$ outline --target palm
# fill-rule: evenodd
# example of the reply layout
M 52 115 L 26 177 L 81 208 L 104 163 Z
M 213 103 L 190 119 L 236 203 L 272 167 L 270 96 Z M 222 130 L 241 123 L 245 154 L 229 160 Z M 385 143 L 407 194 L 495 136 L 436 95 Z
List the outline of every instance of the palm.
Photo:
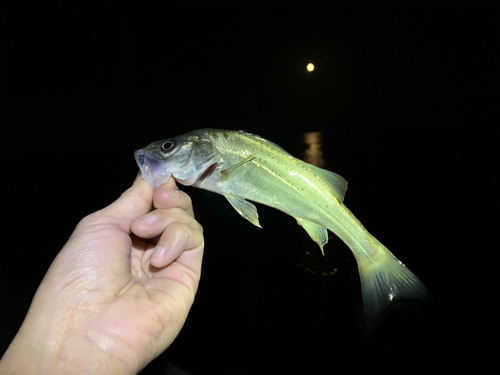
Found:
M 199 278 L 199 272 L 193 271 L 201 256 L 201 249 L 181 253 L 179 257 L 165 267 L 158 268 L 151 265 L 150 258 L 155 246 L 152 242 L 123 232 L 116 233 L 112 242 L 106 230 L 98 242 L 105 242 L 116 251 L 108 251 L 109 261 L 115 262 L 115 267 L 107 270 L 107 275 L 98 278 L 96 287 L 100 292 L 90 310 L 95 311 L 101 307 L 99 313 L 93 317 L 96 334 L 104 336 L 107 340 L 112 339 L 117 348 L 117 355 L 122 355 L 124 360 L 131 361 L 128 348 L 135 348 L 132 353 L 142 353 L 149 343 L 160 338 L 160 344 L 148 349 L 155 356 L 159 355 L 175 338 L 183 325 L 194 299 Z M 129 248 L 131 262 L 122 256 Z M 102 279 L 110 281 L 103 291 Z M 144 358 L 135 358 L 134 361 L 144 362 Z M 115 335 L 119 331 L 119 338 Z M 112 259 L 117 255 L 117 259 Z
M 53 276 L 60 288 L 71 284 L 70 295 L 61 294 L 64 299 L 78 304 L 79 308 L 75 322 L 90 327 L 86 335 L 99 345 L 103 342 L 112 347 L 113 355 L 131 367 L 141 366 L 161 353 L 177 336 L 186 318 L 195 296 L 200 275 L 203 241 L 199 224 L 184 210 L 166 208 L 154 210 L 162 218 L 150 227 L 126 217 L 111 223 L 109 219 L 103 220 L 99 212 L 83 220 L 56 261 L 62 264 L 56 268 L 72 271 Z M 157 262 L 158 268 L 152 265 L 152 255 L 155 245 L 163 242 L 170 250 L 163 261 Z M 156 204 L 162 207 L 161 196 Z M 138 235 L 129 234 L 130 230 Z M 163 206 L 172 204 L 163 202 Z
M 2 360 L 2 372 L 17 373 L 32 373 L 43 366 L 47 373 L 137 373 L 172 342 L 182 327 L 194 298 L 200 277 L 203 246 L 202 228 L 194 219 L 190 198 L 185 193 L 178 191 L 172 178 L 153 192 L 143 179 L 136 179 L 132 187 L 111 205 L 86 217 L 80 222 L 65 246 L 58 254 L 37 291 L 23 325 Z

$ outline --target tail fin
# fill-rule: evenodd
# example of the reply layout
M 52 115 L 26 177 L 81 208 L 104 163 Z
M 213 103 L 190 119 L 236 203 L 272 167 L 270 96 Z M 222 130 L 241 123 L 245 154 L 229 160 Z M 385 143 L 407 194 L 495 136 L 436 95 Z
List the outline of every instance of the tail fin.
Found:
M 358 267 L 360 276 L 363 307 L 363 319 L 364 330 L 368 333 L 376 327 L 382 310 L 395 301 L 402 300 L 423 300 L 428 298 L 429 294 L 425 286 L 419 279 L 384 246 L 381 243 L 376 261 L 358 260 Z

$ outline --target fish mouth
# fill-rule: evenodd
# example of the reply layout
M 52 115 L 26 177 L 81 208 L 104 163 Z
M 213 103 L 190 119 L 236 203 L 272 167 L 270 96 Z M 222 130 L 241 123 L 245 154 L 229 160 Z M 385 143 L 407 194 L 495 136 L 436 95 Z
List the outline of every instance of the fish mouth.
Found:
M 134 151 L 134 156 L 137 163 L 140 169 L 143 178 L 150 186 L 153 190 L 159 187 L 164 183 L 168 181 L 172 174 L 166 171 L 162 171 L 163 167 L 163 161 L 155 158 L 150 155 L 142 149 Z

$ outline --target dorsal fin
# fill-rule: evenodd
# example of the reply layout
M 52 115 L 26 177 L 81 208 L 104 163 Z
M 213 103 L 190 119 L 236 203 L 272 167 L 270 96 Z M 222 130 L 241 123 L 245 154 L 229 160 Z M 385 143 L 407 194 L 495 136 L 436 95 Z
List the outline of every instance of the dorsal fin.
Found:
M 335 173 L 315 166 L 304 162 L 307 166 L 309 168 L 326 180 L 332 187 L 334 191 L 337 198 L 342 202 L 346 193 L 347 187 L 347 181 L 340 175 Z
M 334 195 L 338 198 L 340 202 L 343 202 L 344 198 L 347 188 L 347 181 L 341 176 L 335 173 L 315 166 L 305 162 L 297 158 L 297 160 L 305 164 L 309 168 L 326 180 L 331 186 L 333 190 Z M 296 159 L 295 157 L 278 145 L 273 142 L 254 134 L 244 131 L 240 130 L 239 133 L 243 134 L 248 137 L 260 143 L 265 144 L 290 157 Z

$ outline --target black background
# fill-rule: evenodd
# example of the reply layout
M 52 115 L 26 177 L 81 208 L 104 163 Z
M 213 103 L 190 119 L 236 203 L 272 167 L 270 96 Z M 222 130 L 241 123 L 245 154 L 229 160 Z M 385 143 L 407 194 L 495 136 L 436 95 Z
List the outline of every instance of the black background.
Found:
M 326 166 L 350 181 L 345 202 L 366 227 L 421 278 L 433 295 L 432 303 L 395 309 L 377 333 L 368 340 L 363 339 L 357 326 L 355 304 L 359 286 L 354 258 L 340 240 L 332 236 L 324 258 L 291 217 L 266 207 L 258 206 L 263 231 L 242 220 L 222 196 L 181 186 L 193 199 L 196 216 L 205 229 L 206 244 L 202 278 L 197 298 L 179 338 L 143 373 L 161 373 L 167 361 L 195 374 L 313 373 L 346 371 L 383 370 L 387 373 L 494 369 L 491 359 L 497 321 L 496 254 L 499 242 L 490 240 L 498 227 L 498 163 L 495 159 L 497 146 L 498 64 L 497 7 L 328 8 L 302 6 L 229 8 L 171 6 L 147 11 L 135 8 L 81 7 L 30 8 L 2 10 L 1 56 L 2 200 L 3 213 L 1 350 L 5 350 L 22 322 L 39 282 L 80 218 L 109 204 L 130 185 L 138 170 L 131 152 L 156 140 L 207 127 L 248 130 L 276 142 L 300 158 L 306 146 L 301 138 L 306 131 L 322 131 Z M 317 68 L 311 75 L 304 68 L 310 60 Z

